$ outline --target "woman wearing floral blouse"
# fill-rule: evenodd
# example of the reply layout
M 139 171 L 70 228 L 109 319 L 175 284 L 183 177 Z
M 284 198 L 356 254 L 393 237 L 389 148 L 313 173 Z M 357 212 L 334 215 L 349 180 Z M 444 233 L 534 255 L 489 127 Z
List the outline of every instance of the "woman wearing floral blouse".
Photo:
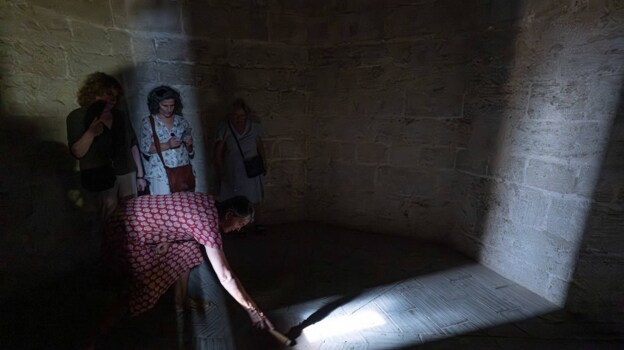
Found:
M 182 104 L 180 94 L 171 87 L 162 85 L 154 89 L 149 93 L 147 102 L 150 113 L 154 120 L 155 129 L 160 143 L 160 147 L 163 158 L 168 167 L 177 167 L 189 164 L 194 155 L 193 142 L 190 125 L 188 121 L 182 117 Z M 154 195 L 171 193 L 165 169 L 154 144 L 153 131 L 149 116 L 142 120 L 141 150 L 147 160 L 145 167 L 145 178 L 150 184 L 150 194 Z

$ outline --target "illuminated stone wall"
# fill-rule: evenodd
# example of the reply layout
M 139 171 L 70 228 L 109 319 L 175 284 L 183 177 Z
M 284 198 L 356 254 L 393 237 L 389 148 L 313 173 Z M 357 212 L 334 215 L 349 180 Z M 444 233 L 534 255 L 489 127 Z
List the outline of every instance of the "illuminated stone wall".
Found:
M 624 8 L 617 2 L 470 1 L 466 2 L 426 1 L 413 3 L 391 2 L 348 3 L 311 14 L 308 27 L 321 36 L 310 38 L 310 62 L 316 79 L 310 84 L 310 117 L 314 125 L 310 130 L 307 201 L 309 218 L 364 230 L 423 238 L 447 243 L 559 305 L 568 304 L 577 311 L 620 317 L 622 288 L 614 286 L 622 277 L 622 242 L 618 234 L 623 226 L 622 197 L 622 128 L 614 121 L 620 101 L 624 70 L 622 51 Z
M 6 233 L 0 236 L 1 269 L 4 280 L 3 294 L 71 272 L 97 254 L 97 239 L 90 234 L 89 208 L 82 205 L 76 166 L 66 147 L 65 116 L 76 106 L 75 93 L 85 75 L 98 69 L 118 76 L 126 88 L 126 104 L 136 128 L 147 113 L 145 102 L 148 91 L 158 84 L 169 84 L 182 91 L 186 115 L 197 133 L 199 190 L 215 191 L 211 150 L 215 128 L 233 97 L 245 97 L 264 125 L 270 168 L 266 183 L 267 199 L 261 208 L 265 223 L 310 220 L 386 234 L 396 234 L 447 243 L 550 300 L 583 311 L 607 312 L 621 299 L 622 242 L 618 235 L 622 226 L 622 82 L 624 73 L 622 51 L 623 6 L 617 1 L 367 1 L 160 1 L 120 0 L 98 1 L 25 0 L 0 3 L 0 72 L 1 142 L 0 223 Z
M 464 108 L 465 116 L 474 120 L 465 160 L 456 159 L 464 201 L 457 214 L 452 238 L 455 246 L 478 258 L 480 262 L 559 305 L 569 304 L 573 310 L 597 314 L 602 319 L 622 318 L 621 298 L 624 289 L 615 282 L 622 279 L 622 242 L 618 227 L 624 227 L 624 212 L 622 208 L 623 176 L 622 147 L 622 85 L 624 81 L 623 40 L 624 7 L 614 2 L 530 2 L 520 8 L 514 26 L 516 33 L 512 41 L 514 56 L 510 61 L 506 77 L 490 96 L 482 90 L 477 93 L 481 109 Z M 482 143 L 484 133 L 495 137 L 488 143 Z M 492 124 L 497 130 L 486 131 Z

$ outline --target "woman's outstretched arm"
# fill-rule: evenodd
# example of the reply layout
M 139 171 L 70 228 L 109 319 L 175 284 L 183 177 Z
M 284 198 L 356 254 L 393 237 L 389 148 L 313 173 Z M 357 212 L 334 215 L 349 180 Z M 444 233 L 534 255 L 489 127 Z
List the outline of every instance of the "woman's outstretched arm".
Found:
M 229 294 L 242 306 L 246 309 L 254 325 L 260 328 L 264 328 L 273 329 L 274 327 L 247 293 L 231 269 L 223 251 L 219 249 L 205 246 L 206 252 L 209 260 L 220 282 Z

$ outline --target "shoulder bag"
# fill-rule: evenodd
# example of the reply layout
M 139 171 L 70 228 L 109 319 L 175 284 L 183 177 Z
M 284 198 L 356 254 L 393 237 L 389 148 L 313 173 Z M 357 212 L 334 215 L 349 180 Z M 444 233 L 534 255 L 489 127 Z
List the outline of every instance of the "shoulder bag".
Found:
M 244 163 L 245 168 L 246 172 L 248 178 L 253 178 L 266 173 L 261 155 L 257 155 L 246 160 L 237 137 L 229 121 L 227 121 L 228 125 L 233 136 L 235 140 Z
M 161 151 L 159 139 L 156 132 L 154 119 L 152 115 L 149 116 L 153 133 L 154 145 L 166 171 L 171 193 L 180 192 L 193 192 L 195 189 L 195 179 L 191 164 L 178 167 L 168 167 L 163 158 Z

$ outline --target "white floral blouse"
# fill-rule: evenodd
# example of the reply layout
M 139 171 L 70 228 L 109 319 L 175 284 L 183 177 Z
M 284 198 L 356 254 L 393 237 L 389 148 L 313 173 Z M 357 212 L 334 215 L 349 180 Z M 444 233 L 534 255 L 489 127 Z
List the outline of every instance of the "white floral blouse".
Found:
M 152 154 L 148 151 L 154 142 L 151 125 L 149 117 L 145 117 L 142 122 L 141 142 L 140 147 L 146 161 L 144 163 L 145 178 L 149 181 L 167 181 L 166 174 L 161 160 L 157 153 Z M 181 116 L 175 114 L 173 126 L 170 130 L 166 126 L 157 116 L 153 116 L 155 123 L 155 127 L 160 143 L 163 143 L 170 139 L 172 133 L 180 139 L 192 132 L 189 122 Z M 191 157 L 186 149 L 183 145 L 177 148 L 162 151 L 162 155 L 165 162 L 168 167 L 176 167 L 186 165 L 190 163 Z

